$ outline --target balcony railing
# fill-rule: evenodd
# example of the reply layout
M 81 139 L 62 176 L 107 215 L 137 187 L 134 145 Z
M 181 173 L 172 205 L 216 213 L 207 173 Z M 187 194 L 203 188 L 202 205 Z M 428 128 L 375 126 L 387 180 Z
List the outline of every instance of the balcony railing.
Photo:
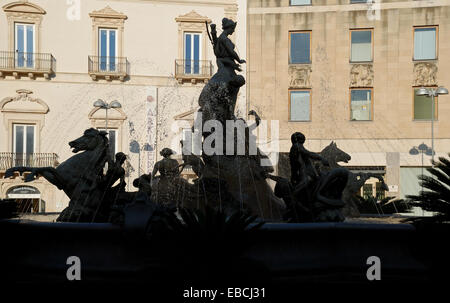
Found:
M 53 153 L 34 153 L 30 154 L 18 153 L 0 152 L 0 172 L 16 166 L 37 167 L 55 167 L 59 164 L 57 160 L 58 158 L 57 154 Z
M 129 63 L 126 57 L 110 57 L 92 56 L 88 56 L 88 71 L 91 76 L 95 81 L 99 77 L 103 77 L 109 80 L 115 78 L 119 78 L 122 82 L 126 76 L 129 75 Z
M 194 82 L 198 79 L 206 82 L 212 76 L 213 72 L 213 68 L 212 64 L 210 60 L 189 60 L 179 59 L 175 61 L 175 75 L 177 79 L 181 82 L 185 79 Z
M 0 51 L 0 77 L 7 73 L 13 73 L 14 77 L 18 77 L 20 72 L 20 74 L 26 74 L 31 77 L 34 77 L 35 74 L 43 74 L 47 78 L 56 71 L 56 61 L 52 54 L 46 53 L 34 53 L 22 52 Z

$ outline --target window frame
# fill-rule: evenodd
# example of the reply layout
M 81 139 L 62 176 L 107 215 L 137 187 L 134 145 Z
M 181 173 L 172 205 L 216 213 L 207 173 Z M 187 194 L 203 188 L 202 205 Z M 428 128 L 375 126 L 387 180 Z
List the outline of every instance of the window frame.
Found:
M 14 50 L 15 52 L 18 51 L 17 38 L 18 31 L 17 26 L 20 25 L 25 26 L 29 26 L 31 25 L 33 29 L 33 53 L 36 53 L 36 25 L 35 23 L 15 22 L 14 23 Z M 25 37 L 26 35 L 27 37 L 27 32 L 25 29 L 24 33 L 24 43 L 28 44 L 27 43 L 27 39 Z M 23 48 L 26 50 L 26 47 Z
M 422 25 L 420 26 L 413 26 L 412 34 L 413 36 L 413 52 L 412 57 L 413 61 L 417 62 L 426 61 L 434 61 L 438 60 L 439 54 L 439 25 Z M 433 59 L 415 59 L 415 30 L 420 28 L 435 28 L 435 58 Z
M 293 31 L 289 31 L 288 36 L 289 34 L 288 43 L 288 63 L 289 65 L 300 64 L 312 64 L 312 30 L 291 30 Z M 296 34 L 297 33 L 309 33 L 309 62 L 296 63 L 292 63 L 291 60 L 291 38 L 292 34 Z
M 14 64 L 16 68 L 31 69 L 35 68 L 36 63 L 34 57 L 37 52 L 36 49 L 37 42 L 36 44 L 36 24 L 31 22 L 30 23 L 18 21 L 14 22 L 14 35 L 13 39 L 15 59 L 14 60 Z M 28 59 L 29 54 L 27 50 L 28 46 L 28 33 L 26 29 L 27 26 L 32 26 L 33 38 L 33 43 L 31 56 L 31 60 L 32 66 L 28 66 L 29 58 Z M 24 52 L 18 52 L 18 26 L 23 26 L 24 30 L 23 34 L 24 34 L 23 40 L 24 44 Z M 27 54 L 23 59 L 23 66 L 20 66 L 19 62 L 19 58 L 17 57 L 19 53 Z
M 374 121 L 374 91 L 373 87 L 351 87 L 349 90 L 349 121 L 352 122 L 369 122 Z M 370 119 L 368 120 L 352 120 L 352 112 L 351 103 L 352 105 L 351 92 L 354 90 L 370 90 L 371 92 L 371 102 L 370 111 L 371 109 L 370 115 Z
M 308 4 L 292 4 L 292 0 L 289 0 L 289 6 L 312 6 L 312 0 L 309 0 L 310 3 Z
M 434 99 L 435 104 L 434 105 L 434 119 L 416 119 L 414 114 L 415 112 L 414 107 L 415 109 L 415 100 L 416 94 L 415 90 L 423 87 L 426 88 L 433 88 L 435 89 L 439 86 L 413 86 L 412 89 L 412 121 L 415 122 L 425 122 L 438 121 L 438 102 L 439 96 L 435 96 Z
M 353 29 L 349 29 L 349 41 L 350 47 L 349 58 L 349 62 L 352 63 L 373 63 L 374 61 L 374 28 L 351 28 Z M 354 32 L 355 31 L 370 31 L 371 33 L 371 60 L 369 61 L 352 61 L 352 32 Z
M 202 44 L 203 40 L 203 34 L 202 32 L 190 31 L 183 31 L 183 59 L 185 62 L 184 69 L 184 73 L 187 75 L 198 76 L 202 74 L 202 70 L 203 52 L 202 50 L 203 46 Z M 196 35 L 200 36 L 199 37 L 199 46 L 198 44 L 199 50 L 199 60 L 198 58 L 199 64 L 199 70 L 198 74 L 193 72 L 194 68 L 192 64 L 191 68 L 191 72 L 190 73 L 186 73 L 186 35 L 191 35 L 192 38 Z M 195 53 L 194 52 L 194 44 L 193 39 L 191 39 L 191 54 Z M 195 59 L 191 59 L 192 62 Z
M 101 31 L 104 30 L 107 32 L 106 39 L 107 39 L 106 44 L 106 52 L 107 54 L 105 63 L 106 65 L 106 69 L 101 69 L 101 64 L 103 63 L 101 59 L 99 59 L 98 63 L 99 65 L 99 70 L 102 72 L 107 72 L 111 71 L 114 72 L 117 68 L 117 63 L 115 59 L 114 60 L 114 62 L 111 62 L 110 49 L 110 32 L 113 31 L 115 32 L 115 54 L 114 58 L 119 58 L 118 53 L 119 49 L 118 36 L 119 30 L 118 28 L 108 27 L 103 27 L 99 26 L 97 34 L 98 36 L 97 51 L 97 55 L 99 58 L 104 57 L 102 56 L 101 55 L 101 41 L 102 43 L 101 35 Z M 114 70 L 111 69 L 112 64 L 114 64 Z
M 312 89 L 310 88 L 298 88 L 293 89 L 289 89 L 288 92 L 288 101 L 289 105 L 288 112 L 288 122 L 312 122 Z M 291 93 L 296 91 L 305 91 L 309 92 L 309 119 L 307 120 L 292 120 L 291 117 Z
M 33 127 L 33 152 L 32 154 L 36 153 L 36 124 L 28 123 L 19 123 L 13 122 L 12 127 L 12 152 L 17 154 L 16 150 L 16 146 L 17 142 L 16 137 L 16 127 L 19 126 L 23 126 L 24 128 L 23 145 L 23 149 L 25 152 L 21 153 L 23 154 L 29 154 L 26 152 L 27 148 L 27 136 L 26 127 L 31 126 Z

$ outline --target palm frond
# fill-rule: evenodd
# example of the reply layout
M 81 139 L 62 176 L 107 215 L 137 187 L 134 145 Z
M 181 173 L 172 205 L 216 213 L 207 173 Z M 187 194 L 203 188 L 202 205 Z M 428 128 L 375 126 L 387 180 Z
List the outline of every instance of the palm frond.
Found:
M 424 189 L 418 193 L 420 195 L 409 195 L 405 197 L 410 201 L 411 205 L 420 207 L 424 210 L 437 213 L 436 215 L 430 218 L 415 218 L 408 221 L 413 222 L 441 222 L 450 219 L 450 160 L 443 157 L 439 157 L 439 161 L 433 163 L 435 167 L 426 169 L 432 176 L 421 175 L 417 178 L 420 180 L 420 184 Z

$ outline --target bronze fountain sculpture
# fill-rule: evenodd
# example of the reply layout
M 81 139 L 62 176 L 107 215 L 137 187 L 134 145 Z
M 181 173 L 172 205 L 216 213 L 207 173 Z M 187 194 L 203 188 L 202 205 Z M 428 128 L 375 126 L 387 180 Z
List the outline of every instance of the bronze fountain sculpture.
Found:
M 223 142 L 215 142 L 216 152 L 211 154 L 202 149 L 199 155 L 192 154 L 191 148 L 182 142 L 182 165 L 170 157 L 174 152 L 166 147 L 161 152 L 163 159 L 156 163 L 152 173 L 139 176 L 133 183 L 139 192 L 125 192 L 124 170 L 122 166 L 126 156 L 122 153 L 117 154 L 114 161 L 109 153 L 106 133 L 92 128 L 85 131 L 83 136 L 69 143 L 75 155 L 55 168 L 48 167 L 40 168 L 14 167 L 6 170 L 5 178 L 13 176 L 14 172 L 27 173 L 24 181 L 29 182 L 40 175 L 65 192 L 70 199 L 69 205 L 59 216 L 58 221 L 73 222 L 119 222 L 134 220 L 148 223 L 156 210 L 161 212 L 161 207 L 172 213 L 180 208 L 196 209 L 213 208 L 230 213 L 236 210 L 268 221 L 309 222 L 344 221 L 342 210 L 352 194 L 364 184 L 362 176 L 358 178 L 336 162 L 351 160 L 349 155 L 338 151 L 335 142 L 320 153 L 309 152 L 303 145 L 306 139 L 299 131 L 291 135 L 292 147 L 289 154 L 291 171 L 290 179 L 273 175 L 273 167 L 261 165 L 261 160 L 268 157 L 256 147 L 256 154 L 250 154 L 250 144 L 256 144 L 251 132 L 260 124 L 260 118 L 254 110 L 248 113 L 256 117 L 256 124 L 248 126 L 246 120 L 235 117 L 235 106 L 239 90 L 245 83 L 244 77 L 235 71 L 241 71 L 240 64 L 246 63 L 235 51 L 235 46 L 228 36 L 234 32 L 237 23 L 225 17 L 222 21 L 223 32 L 217 37 L 216 27 L 212 23 L 210 37 L 217 60 L 218 71 L 205 86 L 200 94 L 198 116 L 201 120 L 194 124 L 193 131 L 198 131 L 205 141 L 213 130 L 203 128 L 208 121 L 216 121 L 221 125 Z M 232 133 L 233 148 L 237 148 L 238 142 L 244 142 L 244 154 L 227 154 L 227 132 L 224 127 L 228 121 L 239 122 L 245 125 L 244 139 L 239 133 Z M 192 184 L 181 177 L 180 173 L 187 166 L 191 166 L 197 177 Z M 268 179 L 276 181 L 275 192 L 269 187 Z M 103 174 L 104 164 L 108 162 L 108 171 Z M 200 125 L 201 130 L 194 129 Z M 118 180 L 118 185 L 112 186 Z

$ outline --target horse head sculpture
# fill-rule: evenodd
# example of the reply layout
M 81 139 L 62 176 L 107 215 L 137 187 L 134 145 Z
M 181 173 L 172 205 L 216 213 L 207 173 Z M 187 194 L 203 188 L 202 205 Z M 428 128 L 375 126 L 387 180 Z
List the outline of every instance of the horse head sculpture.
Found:
M 100 146 L 104 146 L 108 144 L 108 140 L 106 136 L 108 134 L 104 131 L 100 131 L 91 127 L 90 129 L 85 130 L 83 135 L 77 139 L 70 142 L 69 141 L 69 145 L 72 149 L 73 153 L 76 153 L 80 151 L 90 151 L 94 150 Z
M 331 168 L 333 168 L 340 167 L 339 162 L 342 162 L 347 163 L 351 160 L 351 156 L 342 150 L 338 148 L 336 143 L 333 140 L 328 146 L 323 149 L 320 153 L 321 156 L 328 160 L 329 163 Z

